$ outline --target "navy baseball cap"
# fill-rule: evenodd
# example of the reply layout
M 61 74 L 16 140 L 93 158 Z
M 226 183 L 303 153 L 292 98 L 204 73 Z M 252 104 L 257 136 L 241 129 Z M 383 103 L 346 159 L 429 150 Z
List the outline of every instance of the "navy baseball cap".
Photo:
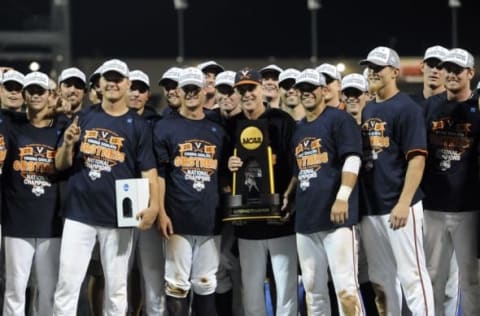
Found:
M 261 83 L 261 78 L 262 78 L 259 72 L 255 70 L 248 68 L 244 68 L 236 73 L 235 80 L 235 87 L 237 87 L 241 85 L 249 84 L 260 85 Z

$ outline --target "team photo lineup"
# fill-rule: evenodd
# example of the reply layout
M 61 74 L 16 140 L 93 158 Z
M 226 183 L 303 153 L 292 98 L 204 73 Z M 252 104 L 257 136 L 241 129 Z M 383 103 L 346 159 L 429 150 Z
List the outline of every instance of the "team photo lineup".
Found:
M 121 59 L 107 59 L 90 75 L 75 67 L 63 69 L 57 79 L 37 70 L 24 74 L 8 65 L 0 65 L 0 130 L 1 224 L 0 315 L 71 316 L 75 315 L 244 316 L 353 315 L 480 316 L 480 287 L 477 228 L 480 206 L 480 86 L 475 81 L 475 59 L 468 50 L 434 45 L 419 54 L 423 86 L 415 93 L 400 91 L 401 58 L 393 48 L 376 46 L 358 62 L 364 73 L 341 73 L 334 64 L 324 63 L 308 69 L 282 68 L 274 64 L 259 68 L 226 69 L 212 59 L 197 65 L 167 68 L 160 78 L 150 78 L 148 69 L 132 69 Z M 166 104 L 161 109 L 150 105 L 152 87 L 160 86 Z

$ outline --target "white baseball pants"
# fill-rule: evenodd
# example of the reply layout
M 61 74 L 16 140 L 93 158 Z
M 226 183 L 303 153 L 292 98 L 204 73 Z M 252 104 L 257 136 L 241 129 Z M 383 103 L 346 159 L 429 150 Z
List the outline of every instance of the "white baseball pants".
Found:
M 21 316 L 25 315 L 25 294 L 32 267 L 35 269 L 35 273 L 38 286 L 38 297 L 36 309 L 39 315 L 52 315 L 54 293 L 58 275 L 59 258 L 60 248 L 60 238 L 21 238 L 5 237 L 4 243 L 5 253 L 5 274 L 6 278 L 4 303 L 3 308 L 3 315 L 8 316 Z
M 375 216 L 364 216 L 361 222 L 361 228 L 363 243 L 367 256 L 369 277 L 372 282 L 381 286 L 386 296 L 387 314 L 393 316 L 401 315 L 401 305 L 402 297 L 398 290 L 398 280 L 400 281 L 407 304 L 413 316 L 435 316 L 432 286 L 426 265 L 423 242 L 423 209 L 421 201 L 411 207 L 406 226 L 397 230 L 391 230 L 389 220 L 390 214 Z
M 447 281 L 450 275 L 451 258 L 454 253 L 457 260 L 459 275 L 459 284 L 461 296 L 461 304 L 464 315 L 480 315 L 480 286 L 477 252 L 477 233 L 479 216 L 478 211 L 466 212 L 449 212 L 431 211 L 425 210 L 425 250 L 428 268 L 433 286 L 437 315 L 444 315 L 444 310 L 445 296 Z
M 354 228 L 339 228 L 339 229 L 309 234 L 297 234 L 297 245 L 300 265 L 302 272 L 302 278 L 306 293 L 306 297 L 307 311 L 309 315 L 331 315 L 328 287 L 328 268 L 330 269 L 331 275 L 337 296 L 339 311 L 341 316 L 348 315 L 364 315 L 364 311 L 359 293 L 359 289 L 357 277 L 358 269 L 358 242 L 355 235 Z
M 166 250 L 165 277 L 166 284 L 165 287 L 165 294 L 177 298 L 186 298 L 191 288 L 194 293 L 201 295 L 208 295 L 214 293 L 217 285 L 216 274 L 219 263 L 219 256 L 213 236 L 181 235 L 174 234 L 165 242 Z
M 124 315 L 127 310 L 127 278 L 132 242 L 132 228 L 110 228 L 90 225 L 67 219 L 64 225 L 60 255 L 59 279 L 56 287 L 54 312 L 54 316 L 74 316 L 77 310 L 78 298 L 82 282 L 85 276 L 95 243 L 98 238 L 101 259 L 105 280 L 104 302 L 103 309 L 104 316 Z

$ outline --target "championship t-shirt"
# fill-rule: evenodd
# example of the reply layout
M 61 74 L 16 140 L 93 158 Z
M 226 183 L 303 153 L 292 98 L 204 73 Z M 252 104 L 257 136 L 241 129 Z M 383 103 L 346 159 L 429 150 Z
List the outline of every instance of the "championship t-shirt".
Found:
M 294 174 L 298 178 L 295 202 L 296 216 L 295 227 L 296 233 L 309 234 L 341 227 L 348 227 L 354 225 L 358 222 L 358 189 L 355 185 L 349 199 L 349 214 L 347 223 L 339 225 L 333 224 L 330 219 L 331 210 L 341 184 L 342 168 L 346 157 L 352 155 L 361 156 L 362 151 L 360 130 L 353 118 L 344 111 L 327 106 L 325 110 L 314 121 L 308 122 L 305 118 L 300 122 L 294 134 L 292 143 L 295 157 Z
M 480 197 L 478 191 L 480 187 L 478 158 L 479 154 L 480 122 L 480 116 L 477 100 L 471 99 L 464 102 L 448 101 L 446 92 L 427 99 L 425 107 L 425 117 L 427 129 L 428 147 L 429 155 L 427 161 L 422 183 L 422 189 L 426 195 L 423 201 L 425 209 L 451 212 L 480 210 Z
M 152 130 L 148 123 L 133 110 L 129 110 L 126 114 L 119 116 L 112 116 L 106 113 L 100 105 L 95 105 L 86 110 L 82 110 L 79 115 L 79 126 L 81 130 L 81 136 L 74 149 L 74 159 L 67 186 L 67 199 L 65 209 L 65 218 L 89 224 L 110 227 L 117 227 L 116 215 L 115 180 L 119 179 L 140 178 L 142 171 L 147 171 L 155 168 L 155 161 L 152 144 Z
M 36 128 L 25 118 L 10 121 L 8 135 L 9 150 L 5 161 L 3 179 L 4 198 L 3 203 L 3 232 L 5 236 L 24 238 L 43 238 L 60 237 L 62 228 L 62 220 L 58 212 L 59 201 L 58 190 L 58 175 L 55 169 L 55 161 L 56 147 L 64 126 L 53 121 L 49 127 Z
M 371 101 L 365 107 L 362 113 L 363 161 L 362 173 L 360 179 L 360 193 L 365 203 L 367 215 L 384 215 L 389 213 L 397 203 L 403 188 L 406 173 L 409 159 L 418 154 L 426 156 L 426 130 L 421 107 L 412 100 L 407 94 L 400 92 L 389 99 L 382 102 Z M 418 188 L 412 200 L 412 205 L 421 200 L 423 194 Z
M 213 235 L 216 222 L 216 214 L 219 202 L 219 185 L 218 178 L 220 172 L 225 172 L 225 165 L 222 154 L 226 137 L 224 129 L 219 125 L 206 118 L 199 120 L 192 120 L 179 115 L 167 117 L 157 122 L 154 127 L 154 145 L 159 173 L 165 180 L 166 185 L 165 200 L 166 211 L 172 222 L 175 233 L 179 234 L 202 235 Z

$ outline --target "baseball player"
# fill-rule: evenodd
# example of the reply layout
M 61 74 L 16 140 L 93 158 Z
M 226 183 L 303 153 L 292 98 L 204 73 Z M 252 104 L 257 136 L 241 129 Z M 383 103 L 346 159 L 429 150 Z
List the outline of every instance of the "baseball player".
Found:
M 448 53 L 448 49 L 438 45 L 427 48 L 425 52 L 423 60 L 421 63 L 421 69 L 423 76 L 423 89 L 418 93 L 411 96 L 413 100 L 422 105 L 424 105 L 426 99 L 432 96 L 445 92 L 445 78 L 446 74 L 443 70 L 441 63 Z
M 148 179 L 151 192 L 156 192 L 158 187 L 157 177 L 151 139 L 151 130 L 147 122 L 127 107 L 127 94 L 130 87 L 128 66 L 122 61 L 114 59 L 105 62 L 102 67 L 100 86 L 103 96 L 102 103 L 84 110 L 74 120 L 64 133 L 63 140 L 56 156 L 56 169 L 61 170 L 71 169 L 67 187 L 67 201 L 64 213 L 66 218 L 63 231 L 60 258 L 59 278 L 55 294 L 54 315 L 75 315 L 79 292 L 96 240 L 98 239 L 101 260 L 105 276 L 105 295 L 103 309 L 105 315 L 121 315 L 127 312 L 126 290 L 128 266 L 132 243 L 132 228 L 117 228 L 115 204 L 115 180 L 120 179 L 144 177 Z M 137 216 L 141 219 L 139 228 L 148 229 L 156 219 L 158 212 L 157 194 L 150 194 L 150 203 L 148 208 L 141 210 Z
M 424 200 L 425 210 L 425 250 L 427 258 L 428 268 L 433 285 L 437 315 L 444 315 L 445 288 L 450 269 L 450 260 L 454 251 L 458 264 L 460 293 L 462 310 L 465 315 L 480 315 L 480 306 L 478 299 L 480 293 L 477 257 L 476 259 L 477 239 L 474 232 L 477 228 L 480 206 L 477 189 L 480 184 L 478 177 L 478 146 L 480 138 L 480 115 L 476 100 L 472 99 L 471 81 L 474 76 L 474 58 L 468 51 L 461 49 L 451 49 L 440 65 L 445 69 L 446 75 L 445 85 L 446 93 L 437 94 L 425 101 L 425 118 L 427 125 L 428 148 L 429 154 L 426 165 L 422 186 L 426 196 Z
M 197 67 L 204 73 L 205 77 L 205 87 L 206 95 L 205 104 L 202 106 L 206 109 L 210 109 L 218 108 L 218 105 L 214 102 L 216 102 L 215 97 L 215 82 L 216 76 L 220 73 L 224 71 L 223 66 L 212 60 L 199 64 Z
M 100 66 L 95 69 L 95 71 L 90 75 L 89 80 L 89 89 L 88 98 L 92 105 L 93 104 L 97 104 L 101 102 L 102 96 L 99 84 L 101 70 L 101 66 Z
M 361 123 L 361 115 L 362 111 L 366 104 L 369 100 L 368 89 L 368 83 L 363 75 L 353 73 L 346 76 L 342 79 L 341 83 L 341 87 L 342 97 L 346 105 L 346 111 L 352 115 L 355 119 L 358 125 L 362 124 Z
M 215 304 L 216 274 L 219 262 L 219 254 L 213 237 L 216 220 L 216 212 L 219 200 L 219 176 L 223 164 L 221 158 L 226 135 L 222 127 L 206 118 L 203 108 L 206 96 L 204 75 L 199 68 L 189 67 L 182 71 L 179 78 L 179 84 L 181 104 L 179 115 L 171 116 L 157 122 L 154 128 L 154 145 L 159 172 L 160 194 L 160 211 L 158 224 L 166 240 L 165 288 L 168 316 L 187 316 L 189 309 L 189 292 L 193 292 L 192 311 L 198 316 L 211 316 L 216 314 Z
M 245 289 L 243 299 L 246 316 L 266 316 L 265 296 L 263 290 L 268 256 L 270 256 L 275 280 L 277 300 L 276 305 L 276 316 L 297 316 L 297 265 L 296 244 L 292 219 L 287 215 L 282 225 L 261 221 L 249 222 L 235 228 L 238 239 L 242 274 L 242 282 Z M 242 120 L 263 120 L 267 121 L 270 143 L 275 160 L 273 168 L 275 177 L 275 190 L 283 195 L 287 188 L 292 176 L 292 163 L 290 155 L 291 139 L 296 126 L 295 122 L 287 113 L 275 108 L 269 108 L 263 102 L 264 93 L 259 72 L 249 69 L 244 69 L 236 73 L 235 88 L 241 97 L 240 102 L 242 109 L 241 113 L 232 118 L 233 123 Z M 243 162 L 239 157 L 233 156 L 229 158 L 228 165 L 230 171 L 235 172 L 242 166 Z M 235 130 L 235 123 L 231 127 L 232 136 Z
M 360 157 L 362 152 L 360 130 L 352 117 L 343 111 L 326 106 L 324 96 L 328 93 L 325 77 L 314 69 L 305 69 L 296 78 L 295 88 L 298 90 L 306 116 L 299 124 L 292 139 L 292 147 L 296 160 L 293 180 L 284 196 L 284 205 L 295 195 L 297 246 L 303 281 L 306 292 L 307 311 L 309 315 L 331 315 L 328 288 L 328 271 L 325 267 L 329 267 L 337 296 L 340 315 L 364 315 L 358 287 L 357 272 L 358 243 L 354 227 L 358 222 L 358 192 L 356 182 L 361 163 Z
M 326 104 L 329 106 L 337 108 L 341 110 L 346 110 L 345 104 L 341 100 L 341 82 L 342 78 L 341 74 L 335 66 L 331 64 L 325 63 L 317 67 L 316 70 L 320 73 L 324 75 L 326 79 L 328 93 L 325 100 Z
M 49 101 L 49 78 L 45 73 L 33 72 L 25 76 L 23 93 L 27 106 L 27 115 L 12 118 L 8 123 L 9 127 L 7 134 L 9 149 L 3 170 L 4 181 L 10 185 L 3 187 L 5 202 L 3 212 L 3 234 L 5 238 L 5 257 L 6 279 L 3 315 L 25 315 L 25 295 L 30 273 L 33 267 L 38 287 L 38 299 L 36 309 L 39 315 L 52 315 L 53 297 L 58 274 L 58 262 L 62 224 L 61 218 L 58 213 L 58 193 L 57 176 L 55 168 L 55 155 L 58 139 L 62 129 L 52 117 Z
M 0 89 L 0 103 L 3 109 L 7 109 L 12 111 L 21 112 L 25 110 L 23 107 L 24 101 L 22 94 L 24 75 L 17 71 L 12 69 L 7 71 L 3 74 Z
M 413 315 L 435 315 L 432 288 L 425 261 L 422 232 L 423 224 L 422 192 L 418 187 L 420 183 L 425 163 L 426 149 L 425 127 L 420 107 L 409 97 L 398 90 L 396 82 L 399 75 L 400 61 L 398 54 L 388 47 L 378 47 L 369 52 L 368 57 L 359 63 L 368 67 L 368 87 L 375 92 L 375 99 L 367 104 L 362 112 L 363 158 L 363 169 L 360 181 L 362 194 L 366 205 L 366 214 L 361 221 L 361 231 L 368 262 L 370 279 L 377 295 L 377 306 L 380 314 L 401 315 L 401 295 L 397 287 L 397 279 L 400 282 L 409 308 Z
M 284 70 L 275 64 L 271 64 L 264 67 L 259 70 L 262 78 L 262 84 L 264 91 L 264 97 L 269 107 L 281 109 L 281 101 L 279 91 L 279 75 Z
M 294 88 L 296 78 L 300 72 L 296 69 L 292 68 L 289 68 L 282 71 L 279 76 L 279 80 L 278 84 L 280 89 L 280 97 L 282 106 L 281 109 L 291 115 L 293 119 L 297 122 L 304 118 L 306 112 L 300 102 L 300 96 L 297 89 Z
M 164 94 L 167 100 L 167 107 L 162 111 L 162 116 L 166 117 L 172 113 L 176 113 L 180 106 L 180 102 L 179 93 L 177 88 L 178 84 L 178 78 L 182 69 L 177 67 L 171 67 L 163 74 L 161 79 L 159 80 L 158 84 L 163 87 Z
M 166 315 L 164 284 L 163 280 L 164 276 L 165 259 L 163 245 L 163 240 L 155 226 L 145 231 L 134 230 L 134 241 L 131 260 L 136 262 L 141 278 L 142 287 L 141 292 L 144 299 L 143 310 L 145 315 L 153 316 L 154 315 L 162 316 Z M 150 81 L 148 75 L 140 70 L 133 70 L 129 72 L 129 78 L 131 82 L 129 97 L 129 107 L 135 111 L 152 125 L 161 117 L 147 104 L 150 96 Z M 138 288 L 130 286 L 130 294 L 132 297 L 137 295 Z M 137 306 L 136 302 L 130 302 L 131 305 Z M 137 315 L 137 309 L 133 308 L 133 312 Z
M 58 79 L 59 86 L 60 90 L 60 94 L 63 102 L 63 113 L 69 118 L 71 118 L 82 109 L 84 96 L 87 90 L 86 81 L 86 76 L 82 71 L 75 67 L 71 67 L 63 70 L 60 75 Z

